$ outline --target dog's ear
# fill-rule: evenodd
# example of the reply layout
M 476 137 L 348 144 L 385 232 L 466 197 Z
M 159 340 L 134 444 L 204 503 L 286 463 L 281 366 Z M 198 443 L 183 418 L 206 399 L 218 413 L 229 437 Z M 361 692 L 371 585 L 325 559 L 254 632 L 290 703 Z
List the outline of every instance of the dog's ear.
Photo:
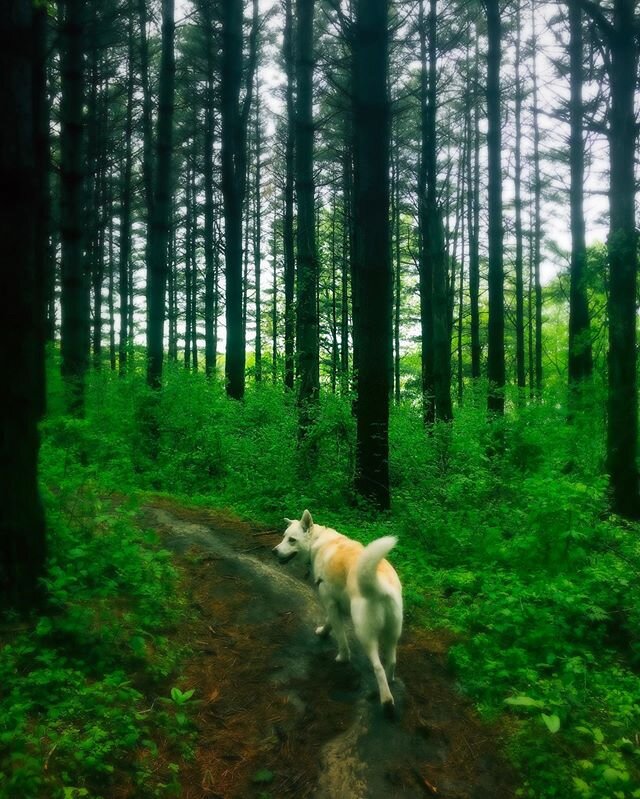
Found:
M 313 520 L 309 511 L 306 508 L 303 513 L 301 521 L 301 525 L 304 531 L 307 532 L 310 530 L 313 525 Z
M 287 526 L 289 526 L 294 523 L 291 519 L 289 519 L 286 517 L 284 517 L 284 522 L 285 522 Z

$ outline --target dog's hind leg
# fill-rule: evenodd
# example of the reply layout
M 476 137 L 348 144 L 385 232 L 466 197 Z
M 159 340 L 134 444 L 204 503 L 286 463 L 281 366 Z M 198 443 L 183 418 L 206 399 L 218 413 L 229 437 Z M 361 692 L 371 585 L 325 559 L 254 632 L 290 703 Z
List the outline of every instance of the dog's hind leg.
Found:
M 381 661 L 378 649 L 378 644 L 376 640 L 370 644 L 367 650 L 367 654 L 372 664 L 378 686 L 381 703 L 386 713 L 392 716 L 394 708 L 394 702 L 393 697 L 390 691 L 386 673 Z
M 383 657 L 387 677 L 389 683 L 393 683 L 395 680 L 396 654 L 396 645 L 385 647 Z

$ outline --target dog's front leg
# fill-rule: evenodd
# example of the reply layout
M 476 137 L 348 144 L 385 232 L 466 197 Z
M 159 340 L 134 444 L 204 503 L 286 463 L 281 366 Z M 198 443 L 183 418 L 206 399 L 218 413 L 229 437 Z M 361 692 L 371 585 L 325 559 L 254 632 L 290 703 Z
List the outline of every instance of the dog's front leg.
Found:
M 318 626 L 315 630 L 316 635 L 323 638 L 327 637 L 330 633 L 332 628 L 328 617 L 323 625 Z

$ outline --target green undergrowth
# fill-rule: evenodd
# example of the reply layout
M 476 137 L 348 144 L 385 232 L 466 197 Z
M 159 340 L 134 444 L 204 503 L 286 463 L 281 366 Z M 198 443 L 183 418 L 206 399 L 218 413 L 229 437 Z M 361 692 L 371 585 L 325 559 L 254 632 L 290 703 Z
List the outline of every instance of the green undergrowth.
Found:
M 430 437 L 423 432 L 418 401 L 407 400 L 392 412 L 390 437 L 393 508 L 389 514 L 377 514 L 358 502 L 351 489 L 355 452 L 355 429 L 349 398 L 323 394 L 310 437 L 299 445 L 295 402 L 270 385 L 250 386 L 243 404 L 226 400 L 222 386 L 179 368 L 168 368 L 161 397 L 151 396 L 140 373 L 120 379 L 106 371 L 91 378 L 86 421 L 70 421 L 61 414 L 60 386 L 52 379 L 50 414 L 44 425 L 43 460 L 100 482 L 103 489 L 126 494 L 144 491 L 166 492 L 188 503 L 233 509 L 238 514 L 276 526 L 308 507 L 317 521 L 365 541 L 390 533 L 400 536 L 393 558 L 404 583 L 408 617 L 415 622 L 453 630 L 457 637 L 449 656 L 456 679 L 488 718 L 506 717 L 512 734 L 509 750 L 522 775 L 520 797 L 640 798 L 640 642 L 640 541 L 638 528 L 609 515 L 603 467 L 603 438 L 602 397 L 586 397 L 583 411 L 567 426 L 564 394 L 549 389 L 540 402 L 523 404 L 510 397 L 505 422 L 486 423 L 484 390 L 469 388 L 451 430 L 438 427 Z
M 178 761 L 190 753 L 193 730 L 176 693 L 170 691 L 181 654 L 170 636 L 182 613 L 176 574 L 169 553 L 161 549 L 154 533 L 142 530 L 135 522 L 136 505 L 104 501 L 104 489 L 87 468 L 78 463 L 60 440 L 56 444 L 46 431 L 42 457 L 42 489 L 47 511 L 50 553 L 47 605 L 39 617 L 20 622 L 5 615 L 0 624 L 0 791 L 2 799 L 76 799 L 114 796 L 157 797 L 174 796 L 178 789 Z

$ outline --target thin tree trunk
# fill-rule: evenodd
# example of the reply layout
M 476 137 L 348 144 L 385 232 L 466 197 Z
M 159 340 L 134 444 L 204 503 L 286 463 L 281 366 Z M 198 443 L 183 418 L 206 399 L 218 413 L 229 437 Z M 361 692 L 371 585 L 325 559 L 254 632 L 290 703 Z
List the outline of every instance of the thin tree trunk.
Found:
M 501 55 L 501 26 L 499 0 L 486 0 L 488 41 L 487 74 L 488 163 L 489 267 L 488 288 L 489 292 L 488 370 L 489 388 L 488 405 L 489 411 L 500 415 L 504 413 L 505 364 L 504 353 L 504 291 L 501 141 L 500 75 Z
M 256 73 L 256 84 L 255 88 L 256 98 L 255 128 L 256 148 L 256 175 L 255 200 L 254 247 L 253 245 L 255 278 L 255 376 L 256 382 L 262 382 L 262 319 L 261 288 L 262 270 L 261 264 L 262 210 L 261 198 L 262 188 L 262 141 L 261 118 L 260 89 L 259 77 Z
M 250 39 L 245 98 L 241 107 L 240 101 L 243 67 L 243 0 L 222 0 L 221 127 L 222 192 L 224 204 L 226 287 L 226 312 L 227 334 L 225 365 L 227 396 L 240 400 L 244 396 L 246 358 L 243 319 L 243 250 L 242 232 L 243 210 L 246 191 L 246 145 L 248 116 L 250 111 L 257 54 L 256 43 L 258 24 L 257 0 L 253 1 L 253 25 Z
M 295 115 L 294 88 L 294 48 L 292 0 L 284 0 L 285 20 L 283 46 L 283 50 L 286 79 L 286 119 L 284 208 L 283 225 L 284 280 L 285 304 L 284 308 L 285 338 L 285 388 L 292 390 L 294 386 L 295 372 L 294 352 L 295 346 L 295 310 L 294 305 L 295 283 L 294 203 Z
M 533 139 L 534 207 L 533 269 L 534 275 L 535 319 L 535 390 L 539 398 L 542 391 L 542 292 L 540 268 L 541 264 L 542 219 L 541 214 L 542 187 L 540 159 L 540 142 L 541 138 L 539 120 L 537 57 L 537 41 L 535 21 L 536 0 L 532 0 L 531 19 L 533 46 L 532 80 L 533 122 Z
M 109 361 L 111 370 L 115 372 L 117 361 L 116 357 L 114 304 L 115 282 L 114 229 L 114 207 L 113 190 L 114 182 L 112 168 L 109 172 L 108 189 L 108 299 L 109 327 Z
M 395 300 L 394 319 L 394 348 L 395 356 L 394 373 L 395 399 L 396 405 L 400 403 L 401 396 L 400 385 L 400 373 L 401 355 L 400 351 L 401 315 L 402 274 L 401 247 L 401 219 L 400 186 L 399 174 L 400 170 L 399 157 L 399 138 L 396 134 L 394 153 L 395 170 L 394 193 L 395 227 L 394 232 L 395 245 L 394 249 L 395 263 L 395 287 L 394 296 Z
M 84 100 L 83 39 L 84 35 L 83 4 L 80 0 L 60 0 L 61 22 L 61 81 L 60 184 L 61 271 L 62 275 L 61 294 L 61 339 L 62 373 L 67 389 L 67 407 L 72 414 L 82 416 L 84 412 L 85 377 L 88 365 L 89 333 L 89 291 L 83 255 L 83 239 L 84 129 L 83 106 Z
M 120 325 L 118 355 L 119 373 L 124 374 L 126 370 L 131 331 L 129 327 L 129 285 L 131 249 L 131 205 L 132 183 L 132 150 L 134 83 L 134 22 L 132 10 L 129 7 L 126 114 L 124 134 L 125 142 L 124 164 L 122 169 L 119 260 L 119 307 Z
M 315 0 L 296 0 L 297 38 L 296 57 L 297 91 L 295 137 L 295 161 L 297 208 L 296 254 L 297 282 L 297 351 L 299 384 L 300 431 L 303 436 L 309 423 L 310 407 L 317 402 L 319 387 L 319 365 L 317 299 L 318 266 L 316 248 L 313 164 L 313 142 L 314 132 L 312 111 L 313 107 L 313 25 Z
M 205 372 L 207 377 L 215 376 L 216 366 L 216 344 L 214 334 L 214 317 L 215 270 L 214 255 L 214 179 L 213 175 L 214 141 L 214 105 L 216 101 L 214 87 L 215 68 L 213 47 L 214 35 L 211 3 L 205 2 L 201 5 L 204 21 L 206 41 L 206 81 L 205 104 L 204 145 L 204 246 L 205 268 L 205 305 L 204 314 L 205 336 Z
M 168 251 L 168 321 L 169 325 L 168 338 L 168 359 L 173 362 L 176 362 L 178 358 L 178 342 L 177 323 L 178 313 L 177 309 L 176 240 L 175 209 L 172 202 L 170 229 L 171 229 Z
M 428 352 L 423 362 L 427 370 L 427 381 L 423 376 L 425 420 L 428 425 L 435 419 L 449 423 L 452 418 L 451 389 L 451 351 L 447 283 L 447 260 L 442 211 L 438 203 L 436 126 L 437 122 L 437 0 L 430 0 L 426 37 L 428 53 L 424 52 L 424 30 L 422 34 L 421 55 L 428 58 L 428 69 L 423 62 L 422 81 L 426 80 L 426 107 L 423 111 L 422 148 L 423 169 L 426 179 L 426 194 L 421 200 L 423 207 L 421 217 L 422 262 L 421 267 L 421 291 L 427 295 L 421 302 L 426 304 L 430 320 L 432 340 L 429 346 L 429 319 L 423 333 L 423 347 L 426 332 Z M 422 28 L 424 28 L 423 0 L 421 6 Z M 429 385 L 429 366 L 432 370 L 432 386 Z
M 164 326 L 166 313 L 165 301 L 167 272 L 167 262 L 171 205 L 171 176 L 175 74 L 174 37 L 175 33 L 174 0 L 162 0 L 162 44 L 159 81 L 159 102 L 158 106 L 156 172 L 154 178 L 154 197 L 149 238 L 147 273 L 147 353 L 148 357 L 147 382 L 151 388 L 160 388 L 162 379 Z
M 468 206 L 469 245 L 469 287 L 470 309 L 471 363 L 471 375 L 473 379 L 479 379 L 481 372 L 480 364 L 481 358 L 479 313 L 480 259 L 479 245 L 480 223 L 480 129 L 479 120 L 480 116 L 479 97 L 479 57 L 478 36 L 476 28 L 475 35 L 476 42 L 475 49 L 473 88 L 473 172 L 472 174 L 471 147 L 469 147 L 468 160 L 469 199 Z
M 193 306 L 192 302 L 193 284 L 192 247 L 192 213 L 191 192 L 192 170 L 190 160 L 187 156 L 185 191 L 185 225 L 184 232 L 185 264 L 185 322 L 184 345 L 184 369 L 190 369 L 192 361 L 191 351 L 192 339 L 192 312 Z
M 521 7 L 520 0 L 517 0 L 516 15 L 515 72 L 515 173 L 514 177 L 515 189 L 515 242 L 516 246 L 515 259 L 516 317 L 516 369 L 517 385 L 519 390 L 518 401 L 523 401 L 526 384 L 524 325 L 524 255 L 522 209 L 522 109 L 524 92 L 521 76 Z
M 569 53 L 570 59 L 570 154 L 571 185 L 570 190 L 571 236 L 572 240 L 571 251 L 569 313 L 569 354 L 568 358 L 569 400 L 573 409 L 576 398 L 575 389 L 584 381 L 591 377 L 593 367 L 586 279 L 586 247 L 584 209 L 584 162 L 585 156 L 583 136 L 583 48 L 582 15 L 579 0 L 569 0 L 568 5 L 570 33 Z
M 191 340 L 192 364 L 194 371 L 198 371 L 197 312 L 198 284 L 197 251 L 198 231 L 198 214 L 196 192 L 197 146 L 197 138 L 194 132 L 192 158 L 193 165 L 190 200 L 191 210 L 191 241 L 190 245 L 192 278 L 191 309 Z M 194 124 L 194 131 L 196 127 Z
M 277 276 L 278 241 L 275 211 L 272 229 L 272 262 L 273 266 L 272 283 L 273 302 L 272 307 L 272 380 L 274 386 L 277 382 L 278 339 L 278 327 Z
M 421 67 L 420 76 L 421 146 L 418 176 L 419 267 L 420 308 L 421 326 L 421 366 L 423 417 L 424 422 L 429 428 L 435 420 L 434 357 L 433 302 L 433 263 L 427 252 L 427 242 L 429 237 L 428 188 L 429 137 L 428 132 L 430 128 L 429 102 L 428 25 L 424 10 L 425 0 L 420 0 L 419 12 L 420 59 Z

